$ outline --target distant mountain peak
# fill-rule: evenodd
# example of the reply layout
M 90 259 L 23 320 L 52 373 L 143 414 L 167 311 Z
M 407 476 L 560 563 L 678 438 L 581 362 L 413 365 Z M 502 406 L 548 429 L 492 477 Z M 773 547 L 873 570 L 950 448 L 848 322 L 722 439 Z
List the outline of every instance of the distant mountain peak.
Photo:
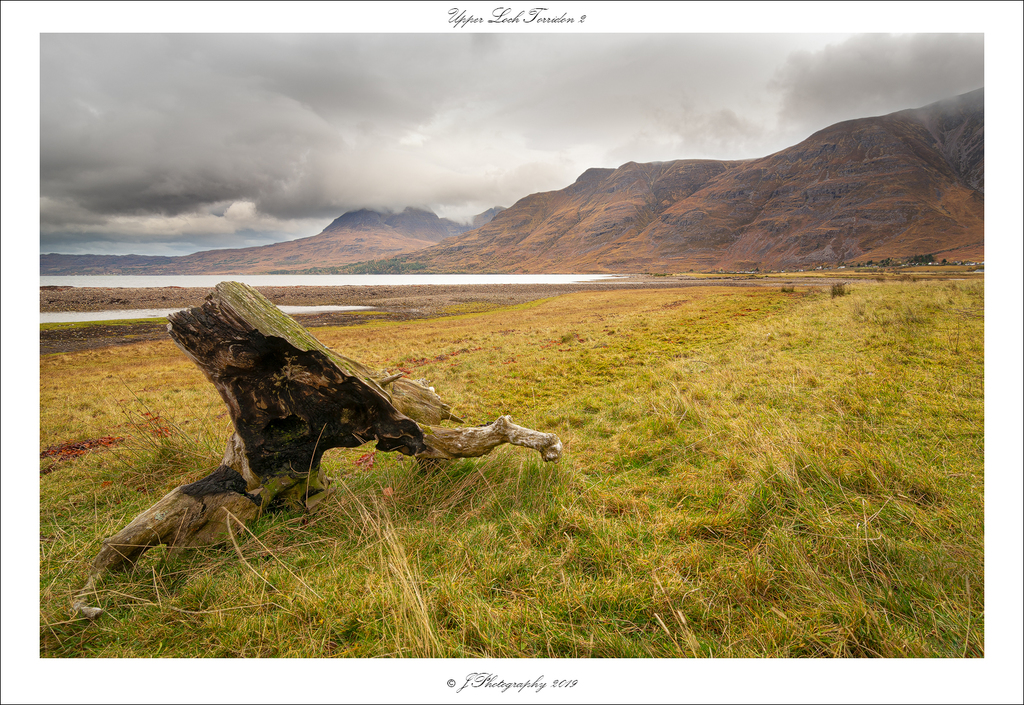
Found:
M 615 169 L 609 168 L 587 168 L 577 179 L 574 183 L 578 184 L 603 179 L 615 171 Z
M 383 221 L 383 214 L 377 211 L 369 209 L 357 209 L 359 210 L 349 211 L 338 217 L 326 228 L 324 232 L 340 228 L 347 228 L 363 226 L 373 226 L 380 225 Z
M 47 254 L 40 257 L 41 275 L 84 274 L 230 274 L 321 270 L 373 259 L 387 259 L 429 247 L 445 239 L 488 223 L 502 208 L 496 207 L 474 217 L 472 224 L 462 224 L 439 217 L 430 210 L 409 206 L 398 212 L 362 208 L 346 212 L 334 220 L 319 235 L 259 247 L 213 250 L 177 257 L 128 255 L 120 256 Z

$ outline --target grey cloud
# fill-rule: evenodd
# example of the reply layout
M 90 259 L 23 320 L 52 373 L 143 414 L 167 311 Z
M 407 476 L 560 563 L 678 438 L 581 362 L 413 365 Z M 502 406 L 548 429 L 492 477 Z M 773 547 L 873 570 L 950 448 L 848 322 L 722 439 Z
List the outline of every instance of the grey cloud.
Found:
M 980 34 L 933 34 L 911 35 L 868 34 L 852 37 L 842 42 L 828 45 L 816 51 L 803 51 L 792 54 L 779 70 L 771 86 L 782 94 L 781 121 L 821 127 L 846 119 L 882 114 L 905 108 L 916 107 L 976 89 L 984 85 L 984 37 Z
M 196 64 L 190 51 L 176 51 L 166 39 L 157 36 L 150 45 L 131 36 L 83 40 L 77 37 L 44 37 L 44 60 L 42 68 L 41 175 L 43 196 L 72 199 L 94 212 L 106 214 L 160 213 L 174 216 L 217 201 L 257 197 L 293 180 L 305 154 L 330 146 L 336 138 L 326 125 L 294 102 Z M 83 56 L 77 40 L 96 47 L 96 53 Z
M 760 152 L 764 150 L 767 130 L 763 122 L 750 120 L 729 109 L 722 109 L 706 112 L 680 106 L 674 110 L 659 110 L 653 122 L 655 128 L 638 132 L 632 139 L 609 153 L 618 161 L 662 161 L 671 158 L 720 158 L 724 155 L 761 156 Z
M 937 39 L 780 35 L 462 34 L 434 35 L 43 35 L 41 39 L 41 227 L 45 243 L 80 247 L 93 235 L 104 248 L 122 242 L 126 252 L 148 247 L 213 246 L 276 234 L 278 240 L 313 234 L 348 209 L 425 206 L 449 217 L 466 218 L 495 205 L 508 206 L 530 193 L 565 187 L 589 167 L 693 157 L 729 159 L 764 156 L 842 117 L 861 116 L 887 95 L 895 109 L 920 105 L 920 89 L 903 85 L 954 68 L 950 52 L 962 58 L 961 74 L 980 74 L 980 39 L 956 39 L 956 52 Z M 933 77 L 928 84 L 945 98 L 942 81 Z

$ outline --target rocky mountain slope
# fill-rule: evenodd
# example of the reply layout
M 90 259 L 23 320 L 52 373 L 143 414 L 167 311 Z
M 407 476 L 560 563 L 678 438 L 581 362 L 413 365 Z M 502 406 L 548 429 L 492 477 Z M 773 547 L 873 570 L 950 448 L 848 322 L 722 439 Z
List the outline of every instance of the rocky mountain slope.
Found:
M 799 268 L 928 254 L 951 260 L 984 258 L 984 93 L 981 89 L 956 98 L 883 116 L 846 121 L 821 130 L 795 146 L 763 158 L 738 161 L 686 160 L 640 164 L 630 162 L 616 169 L 589 169 L 565 190 L 528 195 L 482 227 L 402 259 L 430 269 L 467 271 L 592 272 L 680 271 L 722 268 L 737 270 Z
M 399 213 L 383 213 L 365 209 L 346 213 L 331 223 L 319 235 L 263 246 L 205 251 L 177 257 L 130 255 L 120 256 L 47 254 L 41 256 L 41 275 L 77 274 L 232 274 L 300 271 L 334 266 L 371 259 L 383 259 L 432 246 L 444 239 L 488 223 L 500 207 L 475 216 L 471 224 L 462 224 L 442 218 L 427 210 L 408 208 Z

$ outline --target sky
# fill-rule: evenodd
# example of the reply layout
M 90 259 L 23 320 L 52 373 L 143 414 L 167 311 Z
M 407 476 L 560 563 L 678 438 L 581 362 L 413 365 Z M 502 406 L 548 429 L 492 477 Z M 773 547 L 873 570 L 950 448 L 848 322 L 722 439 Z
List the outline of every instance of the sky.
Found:
M 541 34 L 521 32 L 478 34 L 449 25 L 443 33 L 232 34 L 46 33 L 40 37 L 40 252 L 180 255 L 204 249 L 250 246 L 314 235 L 347 210 L 423 208 L 461 222 L 494 206 L 509 206 L 531 193 L 565 188 L 587 168 L 691 158 L 746 159 L 777 152 L 838 121 L 924 105 L 984 86 L 984 34 L 578 33 Z

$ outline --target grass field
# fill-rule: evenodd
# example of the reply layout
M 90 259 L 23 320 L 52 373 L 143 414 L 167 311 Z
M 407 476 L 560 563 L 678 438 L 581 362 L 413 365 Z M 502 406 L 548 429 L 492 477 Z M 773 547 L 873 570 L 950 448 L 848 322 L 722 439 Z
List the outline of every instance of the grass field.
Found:
M 53 330 L 76 329 L 97 325 L 116 325 L 129 326 L 142 323 L 166 324 L 166 317 L 152 318 L 118 319 L 102 321 L 70 322 L 44 323 L 40 325 L 40 330 Z
M 131 573 L 106 576 L 94 601 L 110 612 L 95 623 L 68 618 L 69 596 L 82 585 L 99 544 L 173 487 L 202 477 L 218 464 L 230 426 L 222 401 L 200 372 L 169 341 L 42 357 L 41 361 L 40 478 L 40 650 L 43 657 L 464 657 L 976 657 L 985 655 L 983 282 L 864 282 L 840 290 L 699 288 L 575 294 L 517 307 L 433 320 L 315 330 L 324 343 L 371 366 L 426 378 L 469 424 L 485 423 L 506 412 L 522 425 L 559 434 L 567 450 L 558 464 L 542 464 L 533 452 L 511 447 L 424 477 L 410 462 L 367 448 L 331 451 L 324 460 L 337 492 L 312 515 L 279 513 L 263 516 L 230 543 L 171 556 L 153 549 Z M 92 447 L 59 445 L 101 439 Z

